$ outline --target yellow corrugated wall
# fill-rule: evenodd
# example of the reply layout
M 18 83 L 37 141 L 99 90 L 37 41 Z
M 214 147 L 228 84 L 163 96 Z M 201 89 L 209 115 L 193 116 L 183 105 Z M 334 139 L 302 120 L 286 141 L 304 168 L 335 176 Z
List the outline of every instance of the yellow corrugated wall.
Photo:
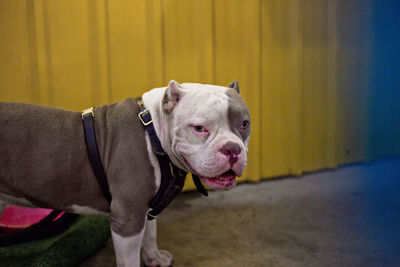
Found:
M 0 100 L 37 103 L 78 110 L 137 96 L 151 88 L 166 85 L 171 78 L 181 82 L 197 82 L 224 85 L 239 79 L 242 95 L 249 105 L 253 127 L 247 171 L 241 181 L 256 181 L 265 178 L 287 175 L 298 175 L 304 172 L 336 167 L 340 164 L 367 160 L 375 157 L 369 153 L 375 150 L 368 135 L 369 120 L 365 115 L 369 108 L 368 92 L 370 92 L 369 68 L 371 45 L 370 23 L 373 0 L 325 0 L 123 0 L 102 1 L 48 0 L 0 0 Z M 400 137 L 392 139 L 397 142 L 388 155 L 400 155 Z M 190 182 L 186 188 L 194 188 Z

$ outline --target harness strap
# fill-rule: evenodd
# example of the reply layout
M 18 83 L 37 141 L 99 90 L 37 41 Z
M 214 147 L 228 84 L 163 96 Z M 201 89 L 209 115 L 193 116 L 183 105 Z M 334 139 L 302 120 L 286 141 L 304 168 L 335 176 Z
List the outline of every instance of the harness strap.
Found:
M 169 158 L 165 153 L 157 136 L 154 127 L 150 113 L 144 106 L 141 96 L 136 99 L 140 109 L 139 117 L 142 123 L 146 128 L 152 145 L 153 151 L 157 157 L 161 167 L 162 163 L 160 162 L 164 161 L 171 164 L 175 168 L 180 171 L 184 172 L 172 164 Z M 192 173 L 192 178 L 197 190 L 203 195 L 207 197 L 208 193 L 198 176 Z M 165 159 L 161 156 L 166 156 L 168 159 Z M 164 179 L 161 180 L 164 181 Z
M 150 112 L 145 108 L 141 97 L 137 97 L 137 101 L 140 111 L 138 115 L 148 134 L 152 147 L 152 149 L 157 158 L 161 172 L 161 183 L 158 191 L 151 201 L 150 206 L 151 209 L 148 213 L 148 220 L 152 220 L 165 209 L 176 196 L 182 191 L 187 173 L 174 165 L 167 154 L 163 150 L 161 143 L 156 133 Z
M 151 201 L 149 205 L 151 209 L 148 213 L 148 220 L 151 220 L 157 217 L 183 189 L 184 183 L 187 173 L 174 165 L 167 154 L 163 150 L 161 143 L 157 136 L 150 113 L 144 106 L 142 99 L 140 97 L 136 99 L 140 110 L 138 116 L 145 128 L 149 136 L 153 151 L 157 158 L 161 172 L 161 182 L 160 187 L 156 194 Z M 94 112 L 92 108 L 83 111 L 82 116 L 84 127 L 86 143 L 90 162 L 94 173 L 103 194 L 110 204 L 112 199 L 110 192 L 106 176 L 101 161 L 99 152 L 97 146 L 94 127 Z M 208 195 L 207 191 L 203 186 L 200 180 L 196 175 L 192 175 L 195 184 L 199 192 L 206 196 Z
M 203 185 L 199 177 L 196 175 L 192 173 L 192 178 L 195 185 L 198 191 L 203 195 L 207 197 L 208 196 L 208 192 Z
M 82 113 L 82 117 L 84 128 L 86 144 L 87 149 L 90 162 L 95 176 L 103 194 L 109 203 L 111 203 L 112 198 L 110 193 L 106 175 L 105 175 L 97 145 L 95 134 L 94 123 L 94 113 L 93 108 L 86 109 Z

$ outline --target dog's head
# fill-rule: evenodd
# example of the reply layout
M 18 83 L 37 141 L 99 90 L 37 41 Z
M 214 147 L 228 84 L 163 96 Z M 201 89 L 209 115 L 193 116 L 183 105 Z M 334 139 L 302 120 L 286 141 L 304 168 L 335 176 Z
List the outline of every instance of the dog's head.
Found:
M 238 83 L 234 82 L 227 87 L 190 83 L 180 84 L 171 80 L 165 91 L 162 104 L 162 109 L 164 114 L 163 119 L 168 122 L 163 125 L 167 127 L 166 140 L 170 148 L 171 158 L 176 161 L 188 171 L 199 176 L 204 183 L 214 189 L 228 189 L 236 185 L 236 178 L 242 175 L 246 165 L 249 139 L 251 130 L 250 125 L 250 116 L 247 106 L 240 95 Z

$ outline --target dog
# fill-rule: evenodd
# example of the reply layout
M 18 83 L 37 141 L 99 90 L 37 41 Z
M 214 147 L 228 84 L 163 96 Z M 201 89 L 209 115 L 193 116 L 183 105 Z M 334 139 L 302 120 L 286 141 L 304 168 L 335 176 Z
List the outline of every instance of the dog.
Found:
M 90 162 L 86 146 L 81 113 L 37 105 L 5 102 L 0 103 L 0 214 L 7 204 L 56 209 L 84 215 L 93 214 L 110 216 L 111 233 L 118 266 L 140 266 L 140 251 L 147 266 L 172 266 L 173 257 L 169 252 L 158 249 L 156 241 L 156 220 L 146 220 L 150 202 L 161 185 L 161 171 L 148 134 L 139 117 L 140 107 L 134 99 L 130 98 L 120 102 L 94 108 L 93 113 L 94 127 L 98 150 L 107 180 L 112 201 L 108 202 L 98 184 Z M 179 83 L 171 79 L 168 86 L 153 89 L 143 94 L 142 99 L 144 105 L 151 115 L 154 128 L 163 149 L 175 166 L 180 169 L 198 176 L 204 184 L 213 189 L 228 190 L 236 184 L 236 177 L 242 176 L 247 160 L 248 144 L 251 131 L 249 110 L 239 93 L 239 87 L 236 81 L 227 87 L 194 83 Z

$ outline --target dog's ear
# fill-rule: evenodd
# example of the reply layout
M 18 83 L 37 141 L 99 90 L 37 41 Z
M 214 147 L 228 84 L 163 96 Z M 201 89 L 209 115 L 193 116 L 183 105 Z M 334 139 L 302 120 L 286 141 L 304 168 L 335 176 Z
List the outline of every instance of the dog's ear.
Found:
M 235 80 L 235 81 L 229 84 L 228 87 L 231 88 L 235 89 L 238 93 L 240 93 L 239 90 L 240 92 L 239 87 L 239 85 L 237 80 Z
M 179 101 L 182 96 L 182 89 L 181 85 L 177 82 L 173 80 L 171 80 L 168 86 L 165 91 L 163 98 L 162 107 L 164 111 L 164 112 L 168 114 L 172 112 L 172 111 Z

